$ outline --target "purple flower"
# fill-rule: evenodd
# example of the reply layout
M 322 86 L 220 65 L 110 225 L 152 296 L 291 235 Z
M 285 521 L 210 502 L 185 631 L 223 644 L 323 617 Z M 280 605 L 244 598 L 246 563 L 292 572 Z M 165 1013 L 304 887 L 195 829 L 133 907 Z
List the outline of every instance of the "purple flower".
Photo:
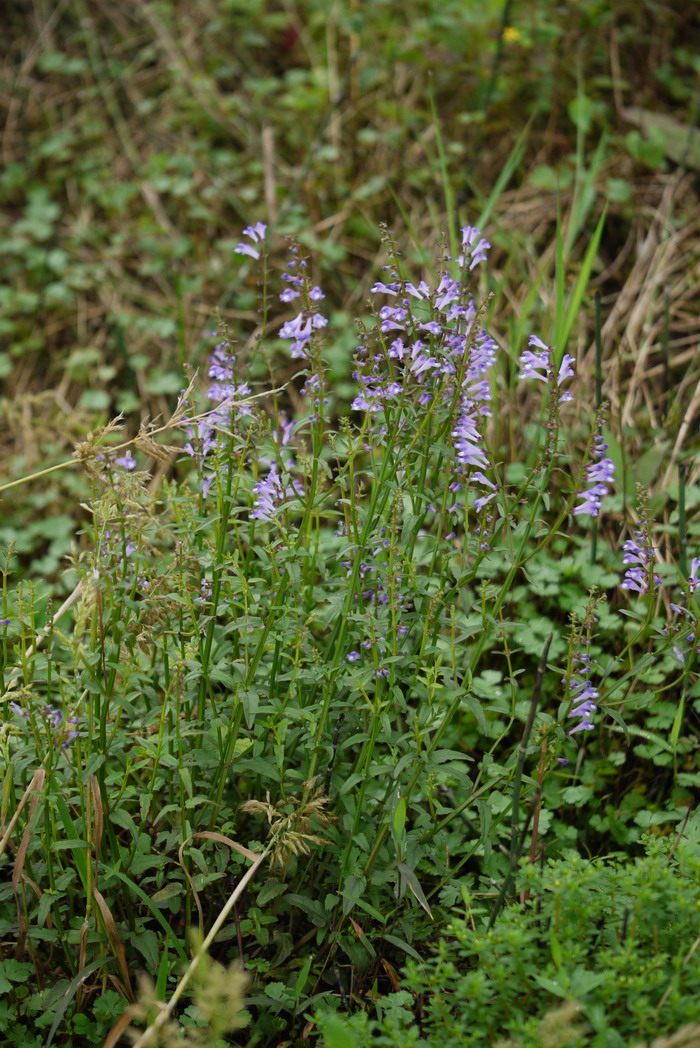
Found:
M 409 371 L 417 377 L 427 371 L 436 369 L 438 365 L 436 358 L 428 356 L 422 351 L 423 346 L 419 339 L 414 344 L 411 351 L 411 360 L 408 366 Z
M 216 345 L 213 353 L 209 359 L 208 377 L 214 380 L 207 393 L 208 398 L 215 403 L 220 403 L 227 400 L 242 399 L 250 395 L 251 390 L 247 383 L 241 383 L 237 384 L 235 376 L 236 359 L 230 350 L 230 344 L 227 340 Z M 238 410 L 241 415 L 252 415 L 251 409 L 244 405 L 240 405 Z M 228 412 L 221 416 L 222 421 L 228 419 Z
M 313 331 L 326 326 L 328 321 L 320 314 L 301 311 L 294 319 L 286 322 L 280 329 L 279 334 L 281 338 L 292 340 L 290 351 L 292 358 L 299 359 L 305 356 Z
M 249 237 L 255 242 L 261 242 L 264 238 L 267 227 L 263 222 L 257 222 L 254 227 L 248 226 L 243 230 L 243 234 Z
M 564 380 L 575 375 L 573 366 L 575 363 L 575 358 L 568 354 L 564 354 L 559 369 L 557 384 L 560 386 Z M 571 395 L 564 394 L 564 396 L 569 396 Z
M 115 464 L 128 471 L 135 469 L 137 462 L 134 456 L 131 453 L 127 452 L 122 456 L 115 458 Z
M 405 291 L 413 297 L 419 300 L 427 300 L 430 295 L 430 289 L 425 281 L 421 281 L 417 288 L 413 283 L 409 282 L 405 284 Z
M 186 432 L 190 438 L 184 446 L 183 450 L 201 465 L 208 454 L 212 450 L 216 447 L 216 439 L 215 434 L 207 420 L 198 420 L 196 431 L 190 427 L 187 428 Z
M 372 412 L 376 412 L 382 409 L 381 401 L 376 397 L 376 391 L 367 389 L 364 393 L 360 393 L 351 403 L 352 410 L 362 410 Z
M 700 586 L 700 579 L 698 579 L 698 572 L 700 569 L 700 558 L 693 558 L 691 562 L 691 570 L 690 575 L 688 578 L 688 584 L 691 595 L 693 594 L 698 586 Z
M 48 704 L 43 711 L 44 718 L 52 727 L 57 728 L 61 723 L 63 719 L 63 715 L 60 710 Z
M 77 724 L 77 717 L 70 717 L 67 724 L 73 726 L 68 732 L 62 745 L 63 749 L 67 749 L 72 741 L 79 736 L 79 732 L 76 728 Z
M 486 486 L 491 489 L 490 493 L 484 495 L 476 499 L 474 503 L 474 508 L 479 511 L 489 502 L 496 497 L 497 491 L 496 484 L 491 481 L 483 472 L 476 472 L 472 475 L 472 479 Z
M 280 429 L 279 433 L 276 429 L 272 431 L 272 439 L 279 448 L 284 448 L 289 444 L 292 433 L 297 424 L 295 421 L 288 421 L 284 413 L 280 413 L 279 421 Z
M 242 255 L 246 255 L 257 261 L 260 257 L 260 252 L 256 250 L 251 246 L 242 242 L 240 242 L 234 250 L 234 252 Z
M 292 301 L 300 295 L 299 291 L 291 287 L 287 287 L 289 288 L 285 288 L 279 296 L 280 301 L 287 303 Z
M 464 467 L 468 468 L 475 467 L 482 469 L 488 468 L 488 461 L 482 446 L 482 437 L 477 427 L 476 420 L 476 411 L 472 402 L 467 400 L 456 426 L 452 433 L 458 462 Z
M 528 344 L 535 347 L 539 351 L 524 350 L 519 359 L 520 372 L 519 379 L 536 378 L 544 382 L 548 381 L 551 375 L 551 349 L 536 336 L 532 334 Z
M 489 416 L 491 412 L 488 403 L 491 399 L 490 383 L 486 377 L 496 360 L 496 343 L 488 334 L 486 330 L 482 329 L 477 337 L 476 341 L 471 350 L 464 378 L 463 389 L 471 401 L 479 404 L 478 413 L 483 416 Z
M 441 311 L 446 311 L 453 303 L 458 302 L 461 291 L 461 285 L 460 281 L 454 280 L 445 273 L 441 279 L 437 289 L 435 303 L 436 308 Z M 455 317 L 448 315 L 448 319 L 455 319 Z
M 569 688 L 572 706 L 567 718 L 578 718 L 580 722 L 567 733 L 572 735 L 580 731 L 593 729 L 592 715 L 596 711 L 599 694 L 598 690 L 594 688 L 589 679 L 594 665 L 589 654 L 585 652 L 574 656 L 574 670 L 571 677 Z
M 123 545 L 123 536 L 120 534 L 114 534 L 109 530 L 105 530 L 102 535 L 102 539 L 98 548 L 99 554 L 104 557 L 125 555 L 129 558 L 137 549 L 136 542 L 128 541 Z
M 386 284 L 378 281 L 370 288 L 371 293 L 384 293 L 395 297 L 398 293 L 400 285 L 396 284 Z
M 212 599 L 213 588 L 212 581 L 206 578 L 202 578 L 200 584 L 200 592 L 199 596 L 195 597 L 193 603 L 198 604 L 203 604 Z
M 385 306 L 379 311 L 379 315 L 381 322 L 380 329 L 383 333 L 392 330 L 405 330 L 405 323 L 409 315 L 407 310 L 403 307 L 395 307 Z
M 255 243 L 259 243 L 263 241 L 267 226 L 263 223 L 259 222 L 254 226 L 248 226 L 243 231 L 243 235 L 248 237 Z M 234 250 L 234 253 L 245 255 L 257 260 L 260 258 L 260 252 L 250 245 L 240 242 Z
M 230 342 L 225 339 L 216 345 L 209 359 L 208 377 L 213 380 L 207 392 L 208 398 L 217 406 L 208 412 L 206 417 L 197 421 L 196 427 L 190 426 L 185 429 L 188 440 L 183 449 L 185 453 L 194 459 L 202 477 L 202 494 L 206 498 L 213 479 L 213 475 L 204 476 L 205 461 L 210 453 L 216 449 L 218 442 L 217 428 L 223 427 L 229 424 L 233 408 L 232 402 L 242 400 L 251 394 L 250 386 L 244 382 L 239 382 L 236 376 L 236 359 L 231 350 Z M 242 417 L 252 416 L 252 409 L 244 403 L 236 403 L 237 414 Z
M 521 370 L 519 379 L 534 378 L 544 382 L 549 382 L 552 376 L 551 347 L 549 347 L 536 336 L 532 335 L 529 340 L 529 346 L 534 347 L 536 351 L 526 350 L 520 355 L 519 364 Z M 561 387 L 562 383 L 575 374 L 573 367 L 576 358 L 568 354 L 563 354 L 557 377 L 557 387 Z M 563 392 L 559 398 L 559 403 L 573 401 L 573 395 L 569 392 Z
M 351 662 L 355 662 L 361 658 L 361 653 L 357 651 L 351 651 L 346 657 L 347 661 Z
M 634 591 L 641 595 L 646 594 L 649 590 L 649 582 L 650 570 L 653 559 L 653 550 L 646 528 L 642 527 L 634 531 L 634 538 L 627 540 L 623 546 L 623 563 L 628 565 L 621 587 L 625 589 Z M 657 585 L 661 583 L 659 576 L 653 575 L 653 580 Z
M 266 521 L 273 521 L 278 513 L 283 507 L 285 501 L 303 495 L 303 488 L 298 480 L 292 480 L 288 482 L 279 475 L 277 468 L 274 464 L 267 477 L 255 485 L 253 490 L 258 496 L 254 503 L 254 508 L 250 513 L 251 518 Z
M 475 227 L 466 226 L 461 229 L 462 235 L 462 254 L 459 255 L 458 260 L 459 265 L 463 266 L 468 263 L 468 267 L 470 271 L 474 269 L 476 265 L 486 260 L 488 251 L 491 245 L 481 234 Z
M 595 440 L 593 453 L 597 460 L 589 464 L 586 470 L 586 484 L 591 485 L 579 492 L 575 497 L 583 501 L 572 511 L 574 515 L 589 514 L 594 517 L 598 517 L 603 499 L 608 493 L 608 487 L 612 485 L 614 479 L 615 469 L 613 461 L 603 455 L 608 446 L 599 435 Z

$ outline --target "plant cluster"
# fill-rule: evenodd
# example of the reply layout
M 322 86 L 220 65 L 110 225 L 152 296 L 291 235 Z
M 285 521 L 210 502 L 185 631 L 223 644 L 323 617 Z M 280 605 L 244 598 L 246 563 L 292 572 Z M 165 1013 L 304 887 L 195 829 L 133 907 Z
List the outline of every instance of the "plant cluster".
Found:
M 489 931 L 486 901 L 463 890 L 464 916 L 451 922 L 433 955 L 421 963 L 408 961 L 401 990 L 378 999 L 376 1020 L 364 1013 L 350 1019 L 328 1011 L 319 1016 L 325 1048 L 416 1046 L 423 1048 L 466 1048 L 498 1043 L 506 1048 L 553 1048 L 557 1046 L 615 1048 L 649 1044 L 684 1030 L 678 1041 L 697 1045 L 700 1035 L 697 1006 L 700 989 L 700 961 L 697 955 L 697 923 L 700 901 L 698 819 L 687 825 L 683 840 L 645 838 L 645 855 L 632 862 L 619 859 L 585 861 L 574 851 L 542 868 L 528 863 L 517 876 L 521 903 L 503 912 Z
M 255 296 L 244 274 L 232 281 L 233 232 L 253 216 L 281 233 L 299 235 L 315 254 L 332 319 L 348 325 L 370 287 L 367 260 L 377 253 L 379 222 L 389 221 L 418 265 L 428 266 L 440 234 L 459 209 L 492 230 L 494 314 L 514 345 L 559 312 L 549 304 L 557 207 L 567 216 L 563 252 L 568 273 L 579 272 L 578 237 L 607 200 L 610 216 L 598 257 L 606 322 L 606 364 L 631 386 L 622 421 L 643 475 L 633 478 L 647 484 L 656 464 L 641 453 L 647 435 L 665 452 L 664 419 L 675 433 L 695 387 L 692 362 L 697 335 L 696 107 L 698 36 L 691 5 L 583 2 L 564 5 L 545 0 L 465 5 L 459 0 L 361 4 L 354 0 L 302 0 L 294 5 L 217 0 L 195 7 L 180 0 L 126 0 L 116 7 L 77 0 L 57 12 L 11 3 L 0 67 L 3 107 L 0 236 L 4 280 L 0 292 L 0 473 L 12 477 L 57 461 L 88 432 L 118 412 L 154 417 L 171 410 L 185 361 L 203 368 L 208 352 L 205 321 L 217 309 L 237 335 L 254 316 Z M 0 540 L 14 543 L 13 570 L 53 579 L 57 598 L 65 598 L 59 571 L 90 495 L 79 476 L 62 474 L 53 486 L 15 489 L 3 505 Z M 351 335 L 331 360 L 334 389 L 347 407 Z M 690 178 L 676 180 L 675 163 L 690 168 Z
M 406 959 L 425 960 L 427 939 L 442 938 L 445 966 L 466 893 L 493 943 L 518 920 L 507 904 L 523 892 L 544 898 L 551 882 L 536 880 L 541 855 L 577 871 L 570 848 L 604 856 L 615 846 L 632 855 L 642 832 L 681 832 L 697 785 L 697 559 L 682 525 L 677 563 L 651 564 L 656 532 L 642 491 L 633 539 L 607 542 L 617 473 L 601 405 L 587 432 L 576 435 L 577 364 L 536 335 L 506 354 L 488 327 L 476 280 L 491 246 L 474 227 L 463 227 L 454 257 L 441 256 L 434 277 L 413 281 L 390 234 L 384 233 L 387 265 L 373 286 L 369 320 L 357 318 L 351 411 L 339 418 L 328 374 L 334 336 L 310 259 L 292 242 L 279 282 L 268 265 L 267 230 L 258 222 L 246 229 L 236 251 L 259 271 L 260 309 L 256 354 L 271 346 L 294 362 L 295 378 L 276 390 L 255 380 L 255 367 L 224 327 L 214 338 L 203 410 L 191 381 L 169 422 L 143 427 L 135 441 L 121 440 L 118 421 L 80 444 L 76 453 L 91 486 L 89 544 L 73 566 L 74 591 L 60 609 L 44 609 L 40 590 L 4 573 L 1 632 L 4 781 L 2 863 L 13 859 L 13 878 L 0 888 L 0 936 L 11 994 L 2 1021 L 11 1044 L 27 1026 L 46 1024 L 53 1043 L 99 1042 L 117 1000 L 133 1004 L 137 971 L 151 971 L 163 1029 L 205 954 L 190 939 L 199 934 L 217 963 L 243 962 L 252 980 L 247 1003 L 258 1044 L 299 1036 L 301 1022 L 323 1003 L 381 1001 Z M 506 424 L 526 403 L 533 417 L 519 458 L 510 459 Z M 498 362 L 505 355 L 519 377 L 508 392 L 498 388 Z M 582 953 L 568 975 L 590 970 L 591 957 Z

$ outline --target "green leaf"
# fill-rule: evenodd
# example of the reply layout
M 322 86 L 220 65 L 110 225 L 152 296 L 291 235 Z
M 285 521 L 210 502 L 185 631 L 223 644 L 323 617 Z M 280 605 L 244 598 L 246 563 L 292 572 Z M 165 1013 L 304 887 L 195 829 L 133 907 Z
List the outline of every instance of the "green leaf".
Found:
M 473 694 L 467 693 L 462 698 L 462 703 L 470 712 L 474 717 L 480 730 L 485 733 L 488 731 L 488 723 L 482 706 L 478 699 Z
M 639 107 L 629 107 L 622 110 L 622 115 L 627 121 L 641 128 L 651 141 L 651 145 L 654 150 L 659 150 L 675 163 L 700 171 L 700 131 L 691 125 L 682 123 L 668 115 Z
M 65 1012 L 82 982 L 93 972 L 114 960 L 111 956 L 105 956 L 91 962 L 82 969 L 74 978 L 64 992 L 57 1006 L 52 1025 L 45 1043 L 45 1048 L 50 1048 L 52 1041 Z
M 584 134 L 587 134 L 591 130 L 595 108 L 592 100 L 580 90 L 577 96 L 568 103 L 567 109 L 569 116 L 576 128 Z
M 131 892 L 139 898 L 144 903 L 166 934 L 167 938 L 178 954 L 181 960 L 186 966 L 189 962 L 189 958 L 176 934 L 162 913 L 148 895 L 132 880 L 126 875 L 107 865 L 99 864 L 105 873 L 115 877 L 127 886 Z
M 650 487 L 653 481 L 659 476 L 662 466 L 667 460 L 671 442 L 664 440 L 658 440 L 640 457 L 633 460 L 632 469 L 634 480 L 646 488 Z
M 685 703 L 685 692 L 682 692 L 681 696 L 672 726 L 670 740 L 672 749 L 675 752 L 677 748 L 683 719 Z
M 239 696 L 242 703 L 246 722 L 246 726 L 250 729 L 253 728 L 259 705 L 259 692 L 249 689 L 240 689 Z
M 412 893 L 430 918 L 433 919 L 433 915 L 422 888 L 413 870 L 404 863 L 398 864 L 398 871 Z
M 553 995 L 561 998 L 565 998 L 569 995 L 567 989 L 561 985 L 559 981 L 536 974 L 534 977 L 536 982 L 544 989 Z
M 409 944 L 402 939 L 392 934 L 384 933 L 383 939 L 405 952 L 409 956 L 418 961 L 422 961 L 420 954 Z
M 79 838 L 68 807 L 62 795 L 52 781 L 52 798 L 55 803 L 68 840 L 76 841 L 82 846 L 74 848 L 74 861 L 84 889 L 89 893 L 89 882 L 87 865 L 88 861 L 83 848 L 84 843 Z
M 323 1034 L 323 1042 L 324 1048 L 361 1048 L 348 1024 L 341 1016 L 330 1014 L 324 1017 L 321 1021 L 321 1026 Z
M 559 361 L 563 354 L 577 315 L 580 309 L 601 239 L 607 215 L 607 207 L 605 207 L 592 237 L 580 268 L 578 276 L 568 300 L 564 322 L 559 331 L 556 348 Z
M 296 981 L 294 994 L 297 1000 L 301 997 L 303 990 L 308 978 L 313 959 L 313 955 L 309 955 L 300 971 Z
M 33 966 L 26 962 L 20 962 L 11 958 L 0 961 L 0 976 L 10 980 L 15 983 L 26 981 L 33 972 Z
M 393 813 L 393 827 L 396 837 L 400 839 L 404 835 L 407 811 L 406 797 L 401 797 L 397 803 Z

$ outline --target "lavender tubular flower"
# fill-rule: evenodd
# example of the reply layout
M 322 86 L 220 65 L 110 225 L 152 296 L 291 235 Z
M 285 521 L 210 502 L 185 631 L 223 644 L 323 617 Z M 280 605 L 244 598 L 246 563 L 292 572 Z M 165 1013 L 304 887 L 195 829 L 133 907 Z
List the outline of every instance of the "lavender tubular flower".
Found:
M 239 381 L 236 375 L 236 359 L 231 350 L 231 343 L 225 339 L 216 344 L 212 354 L 209 358 L 208 377 L 213 381 L 207 392 L 208 397 L 216 406 L 207 413 L 205 418 L 199 419 L 196 424 L 185 429 L 188 440 L 183 449 L 195 461 L 202 480 L 202 493 L 205 498 L 213 480 L 213 474 L 205 475 L 204 471 L 207 457 L 215 450 L 218 444 L 218 436 L 217 429 L 230 424 L 233 410 L 233 402 L 239 402 L 250 395 L 251 389 L 247 383 Z M 244 403 L 236 403 L 235 408 L 239 417 L 252 416 L 252 409 Z
M 572 701 L 572 707 L 567 718 L 577 718 L 580 722 L 567 733 L 573 735 L 581 731 L 594 729 L 592 715 L 596 711 L 599 698 L 599 692 L 591 683 L 589 678 L 594 665 L 589 653 L 585 652 L 574 656 L 574 670 L 570 683 L 570 693 Z
M 545 350 L 544 352 L 536 353 L 529 351 L 524 351 L 519 359 L 520 373 L 518 379 L 534 378 L 546 382 L 550 379 L 551 369 L 549 351 Z
M 574 371 L 572 365 L 576 364 L 575 357 L 569 355 L 569 353 L 565 353 L 562 358 L 562 362 L 559 367 L 559 375 L 556 376 L 556 385 L 560 387 L 565 379 L 573 377 Z M 573 400 L 573 393 L 569 393 L 567 389 L 567 392 L 562 394 L 559 399 L 560 403 L 564 403 L 568 400 Z
M 283 324 L 279 332 L 280 337 L 284 339 L 291 339 L 290 351 L 292 358 L 300 359 L 305 357 L 313 331 L 326 326 L 328 322 L 321 314 L 302 311 L 294 319 Z
M 455 443 L 456 456 L 459 463 L 465 467 L 476 467 L 480 470 L 488 468 L 488 462 L 482 446 L 482 438 L 476 424 L 476 413 L 472 403 L 468 401 L 465 405 L 456 427 L 452 432 Z
M 597 437 L 594 444 L 594 454 L 599 460 L 589 464 L 586 470 L 586 483 L 590 486 L 580 491 L 576 496 L 582 502 L 572 510 L 574 515 L 588 514 L 594 517 L 598 517 L 602 504 L 602 500 L 608 493 L 608 488 L 614 482 L 615 467 L 611 458 L 603 456 L 608 446 L 601 437 Z
M 528 344 L 538 351 L 524 350 L 519 359 L 520 372 L 519 379 L 534 378 L 547 382 L 551 375 L 551 349 L 535 335 L 531 335 Z
M 458 258 L 459 265 L 463 266 L 468 263 L 468 267 L 470 271 L 487 258 L 487 253 L 491 246 L 490 242 L 487 241 L 475 227 L 466 226 L 461 229 L 462 235 L 462 253 Z
M 523 351 L 519 359 L 520 372 L 519 379 L 535 378 L 546 383 L 552 379 L 552 350 L 540 339 L 536 335 L 531 335 L 528 343 L 535 351 L 531 349 Z M 568 354 L 564 354 L 557 375 L 557 387 L 560 388 L 565 380 L 575 375 L 573 365 L 576 359 Z M 573 395 L 567 391 L 559 396 L 559 403 L 573 401 Z
M 490 492 L 476 499 L 474 503 L 475 510 L 479 511 L 496 496 L 497 492 L 496 484 L 491 481 L 482 471 L 475 472 L 472 479 L 477 481 L 490 489 Z
M 396 297 L 400 289 L 400 285 L 398 283 L 386 284 L 378 281 L 370 288 L 371 293 L 382 293 Z
M 649 515 L 649 496 L 642 485 L 637 484 L 638 523 L 632 537 L 623 544 L 623 564 L 627 566 L 621 588 L 634 591 L 640 595 L 645 595 L 656 585 L 661 584 L 661 579 L 653 573 L 654 552 Z
M 63 719 L 63 715 L 61 711 L 51 705 L 47 705 L 43 711 L 44 718 L 52 727 L 57 728 L 61 723 Z
M 653 558 L 653 552 L 646 529 L 642 528 L 634 531 L 634 538 L 627 540 L 623 546 L 623 564 L 628 565 L 621 587 L 627 590 L 632 590 L 643 596 L 649 592 L 649 580 Z M 658 585 L 661 581 L 658 575 L 653 575 L 653 581 Z
M 453 303 L 459 299 L 461 285 L 459 281 L 451 279 L 448 275 L 443 275 L 437 289 L 437 296 L 435 301 L 435 305 L 438 310 L 444 311 Z M 453 319 L 449 316 L 448 319 Z
M 254 244 L 261 243 L 264 239 L 265 233 L 267 228 L 264 223 L 259 222 L 252 226 L 245 227 L 242 234 L 252 240 Z M 234 253 L 245 255 L 250 257 L 257 261 L 260 257 L 260 251 L 251 245 L 240 242 L 234 250 Z
M 379 312 L 379 316 L 382 322 L 379 329 L 383 332 L 394 330 L 405 331 L 405 323 L 409 315 L 407 310 L 403 307 L 396 307 L 384 306 Z
M 277 467 L 273 465 L 267 477 L 255 485 L 253 490 L 258 496 L 254 503 L 254 507 L 250 514 L 251 518 L 269 522 L 274 520 L 286 501 L 303 495 L 303 489 L 299 481 L 293 479 L 288 483 L 280 477 Z
M 405 291 L 413 297 L 420 300 L 427 300 L 430 295 L 430 289 L 425 281 L 421 281 L 417 288 L 413 283 L 409 282 L 405 285 Z
M 490 384 L 487 375 L 496 361 L 496 343 L 488 334 L 487 330 L 482 329 L 477 337 L 476 342 L 472 348 L 465 372 L 463 386 L 465 397 L 471 404 L 479 415 L 487 417 L 492 414 L 488 404 L 492 400 Z

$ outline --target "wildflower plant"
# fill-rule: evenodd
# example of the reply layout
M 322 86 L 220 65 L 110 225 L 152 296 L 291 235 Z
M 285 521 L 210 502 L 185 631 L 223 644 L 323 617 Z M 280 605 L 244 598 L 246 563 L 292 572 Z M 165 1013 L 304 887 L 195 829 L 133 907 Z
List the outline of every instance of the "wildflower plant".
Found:
M 581 623 L 573 622 L 570 640 L 568 673 L 563 680 L 566 690 L 569 706 L 568 719 L 572 718 L 577 722 L 567 733 L 572 736 L 580 731 L 588 731 L 594 728 L 594 717 L 600 697 L 598 689 L 594 686 L 592 677 L 597 668 L 595 661 L 590 653 L 596 620 L 595 612 L 599 601 L 593 593 L 587 604 L 584 617 Z
M 654 552 L 648 508 L 648 496 L 641 488 L 638 492 L 639 516 L 638 523 L 631 538 L 627 539 L 623 545 L 623 564 L 627 566 L 621 584 L 622 588 L 640 595 L 653 594 L 656 587 L 661 584 L 661 578 L 654 571 Z
M 125 1001 L 133 997 L 134 970 L 156 972 L 156 996 L 163 1002 L 190 961 L 190 929 L 209 923 L 221 937 L 208 944 L 218 964 L 246 961 L 257 1036 L 273 1045 L 314 1001 L 339 994 L 347 968 L 356 994 L 421 951 L 461 903 L 463 879 L 507 903 L 521 856 L 558 855 L 567 844 L 603 849 L 634 828 L 639 806 L 603 820 L 586 785 L 611 776 L 650 739 L 664 740 L 647 722 L 656 700 L 682 686 L 688 711 L 695 700 L 694 659 L 681 664 L 672 649 L 686 643 L 691 625 L 664 629 L 652 600 L 642 621 L 618 615 L 620 592 L 619 554 L 601 542 L 600 562 L 590 564 L 590 524 L 606 528 L 616 472 L 603 435 L 603 412 L 575 431 L 571 406 L 585 380 L 571 355 L 532 334 L 527 347 L 503 346 L 477 282 L 491 246 L 479 230 L 464 226 L 455 258 L 442 257 L 433 273 L 409 274 L 393 236 L 383 231 L 387 262 L 356 325 L 352 392 L 345 404 L 328 379 L 334 315 L 300 246 L 290 243 L 279 265 L 264 224 L 245 229 L 237 254 L 261 292 L 257 336 L 246 349 L 241 332 L 219 329 L 200 378 L 182 393 L 172 419 L 124 442 L 118 422 L 77 450 L 93 485 L 89 527 L 72 565 L 66 604 L 54 610 L 4 582 L 1 637 L 7 810 L 28 796 L 5 838 L 22 860 L 19 879 L 0 891 L 0 919 L 38 954 L 48 945 L 73 980 L 77 942 L 82 972 L 104 970 Z M 524 461 L 510 461 L 496 424 L 520 411 L 526 388 L 543 391 L 542 424 Z M 660 591 L 646 555 L 654 537 L 651 517 L 640 517 L 640 534 L 630 539 L 628 579 Z M 692 726 L 674 708 L 667 717 L 673 773 L 693 747 Z M 689 575 L 676 621 L 693 616 L 699 563 L 693 558 Z M 288 379 L 271 389 L 253 365 L 264 355 Z M 674 783 L 674 818 L 693 786 L 678 775 Z M 517 360 L 520 373 L 511 389 L 502 382 Z M 233 921 L 211 924 L 213 911 Z M 619 791 L 633 788 L 620 772 Z

